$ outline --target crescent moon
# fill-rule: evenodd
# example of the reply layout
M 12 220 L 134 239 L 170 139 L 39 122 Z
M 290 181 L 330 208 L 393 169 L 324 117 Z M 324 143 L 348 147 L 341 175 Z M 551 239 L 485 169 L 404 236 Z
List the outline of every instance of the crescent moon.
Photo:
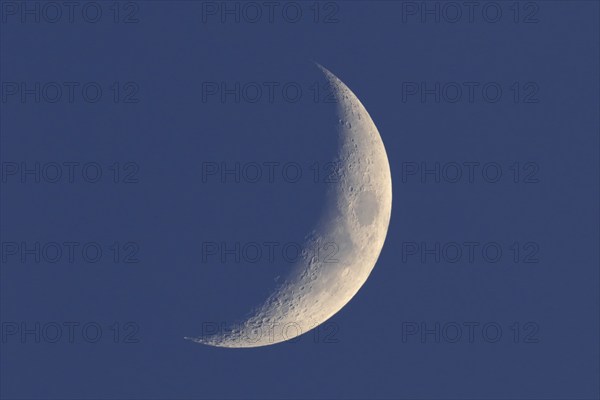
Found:
M 302 256 L 293 267 L 289 275 L 274 291 L 263 304 L 251 312 L 248 317 L 232 327 L 209 337 L 184 338 L 192 341 L 218 347 L 241 348 L 264 346 L 286 341 L 305 333 L 326 321 L 343 308 L 363 286 L 375 265 L 385 241 L 391 215 L 392 191 L 390 167 L 384 145 L 378 130 L 367 111 L 352 91 L 330 71 L 317 64 L 327 78 L 337 102 L 337 115 L 339 119 L 337 130 L 339 144 L 335 163 L 337 170 L 336 182 L 328 184 L 324 210 L 315 228 L 306 236 Z M 331 254 L 336 253 L 331 257 L 326 257 L 323 253 Z

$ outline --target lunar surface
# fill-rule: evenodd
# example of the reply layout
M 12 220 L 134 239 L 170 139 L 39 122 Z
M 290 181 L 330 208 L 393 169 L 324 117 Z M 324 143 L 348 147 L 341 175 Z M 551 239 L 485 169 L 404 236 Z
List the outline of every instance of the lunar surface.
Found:
M 329 82 L 337 101 L 338 133 L 337 172 L 335 182 L 328 184 L 325 205 L 318 223 L 305 239 L 302 256 L 263 304 L 249 313 L 247 318 L 215 335 L 204 337 L 185 337 L 190 340 L 212 346 L 236 348 L 265 346 L 289 340 L 309 331 L 330 318 L 347 304 L 364 284 L 374 267 L 384 244 L 391 215 L 392 193 L 390 169 L 385 148 L 377 128 L 365 108 L 351 90 L 333 74 L 319 65 Z

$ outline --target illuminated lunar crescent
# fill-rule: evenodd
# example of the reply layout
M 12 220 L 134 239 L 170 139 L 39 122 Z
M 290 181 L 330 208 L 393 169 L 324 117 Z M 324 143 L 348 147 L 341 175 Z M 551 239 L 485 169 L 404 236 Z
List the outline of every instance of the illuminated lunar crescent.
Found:
M 320 220 L 306 238 L 303 249 L 304 256 L 294 265 L 290 273 L 261 306 L 257 308 L 233 328 L 208 337 L 185 338 L 196 342 L 219 347 L 239 348 L 264 346 L 285 341 L 305 333 L 329 319 L 346 305 L 364 284 L 375 265 L 385 241 L 391 215 L 392 193 L 390 168 L 385 148 L 379 133 L 368 112 L 350 89 L 326 68 L 319 66 L 328 80 L 337 101 L 338 123 L 337 127 L 339 142 L 335 164 L 338 169 L 336 182 L 328 184 L 325 206 Z M 334 247 L 336 251 L 332 257 L 323 257 L 324 249 Z

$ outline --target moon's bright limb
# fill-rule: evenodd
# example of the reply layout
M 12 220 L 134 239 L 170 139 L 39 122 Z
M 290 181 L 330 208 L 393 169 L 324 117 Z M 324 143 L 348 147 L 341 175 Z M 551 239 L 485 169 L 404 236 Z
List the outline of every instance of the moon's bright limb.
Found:
M 329 81 L 337 101 L 339 145 L 336 164 L 339 168 L 336 181 L 328 185 L 327 202 L 322 216 L 317 225 L 307 237 L 304 247 L 304 256 L 293 268 L 289 276 L 275 290 L 264 303 L 233 328 L 208 337 L 185 338 L 196 342 L 214 346 L 235 348 L 264 346 L 288 340 L 307 332 L 327 320 L 344 307 L 364 284 L 375 265 L 384 243 L 391 215 L 392 193 L 390 168 L 384 145 L 377 129 L 367 111 L 351 90 L 333 74 L 323 67 L 319 66 Z

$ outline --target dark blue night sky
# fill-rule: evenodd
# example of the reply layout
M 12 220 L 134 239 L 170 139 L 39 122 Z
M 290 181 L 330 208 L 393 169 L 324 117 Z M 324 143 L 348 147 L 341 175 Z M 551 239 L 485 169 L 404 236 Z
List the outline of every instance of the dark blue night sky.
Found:
M 0 173 L 1 311 L 0 392 L 1 399 L 390 398 L 415 399 L 590 399 L 600 397 L 599 252 L 599 3 L 595 1 L 479 2 L 343 1 L 297 2 L 103 1 L 90 2 L 0 1 Z M 311 230 L 322 209 L 336 143 L 330 128 L 333 111 L 329 90 L 314 62 L 324 65 L 349 86 L 369 111 L 384 141 L 391 168 L 393 192 L 392 214 L 386 241 L 375 268 L 358 294 L 326 323 L 292 341 L 254 349 L 220 349 L 182 339 L 217 331 L 266 297 L 291 266 L 295 246 Z

